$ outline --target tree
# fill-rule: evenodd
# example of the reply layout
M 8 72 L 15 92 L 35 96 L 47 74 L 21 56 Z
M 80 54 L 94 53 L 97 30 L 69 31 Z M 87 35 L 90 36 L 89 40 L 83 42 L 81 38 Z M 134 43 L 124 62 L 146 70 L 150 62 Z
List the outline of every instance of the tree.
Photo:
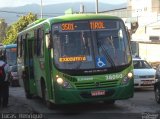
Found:
M 14 23 L 10 26 L 7 28 L 6 37 L 3 41 L 3 44 L 8 44 L 15 43 L 15 42 L 17 38 L 18 32 L 22 31 L 27 25 L 35 21 L 37 18 L 36 14 L 30 13 L 29 13 L 25 16 L 21 16 L 18 20 L 18 21 Z
M 7 24 L 4 19 L 0 19 L 0 42 L 1 44 L 4 39 L 5 39 L 6 35 Z

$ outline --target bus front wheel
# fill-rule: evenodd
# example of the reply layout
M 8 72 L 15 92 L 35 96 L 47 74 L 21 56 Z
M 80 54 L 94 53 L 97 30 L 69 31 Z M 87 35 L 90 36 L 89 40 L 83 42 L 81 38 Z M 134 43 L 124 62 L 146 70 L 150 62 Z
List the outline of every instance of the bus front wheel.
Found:
M 32 94 L 30 94 L 28 90 L 27 92 L 26 90 L 25 95 L 27 99 L 32 99 Z
M 108 100 L 103 102 L 106 104 L 110 104 L 113 105 L 115 102 L 115 100 Z
M 52 103 L 48 101 L 47 100 L 47 90 L 45 84 L 46 83 L 41 83 L 42 91 L 42 100 L 45 105 L 50 109 L 52 109 Z M 42 82 L 44 82 L 43 80 Z

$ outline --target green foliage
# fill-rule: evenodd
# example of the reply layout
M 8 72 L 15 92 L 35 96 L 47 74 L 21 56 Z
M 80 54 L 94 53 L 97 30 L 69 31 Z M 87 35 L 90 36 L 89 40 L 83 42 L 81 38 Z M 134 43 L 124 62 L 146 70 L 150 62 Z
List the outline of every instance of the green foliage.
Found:
M 7 24 L 4 19 L 0 19 L 0 42 L 1 42 L 5 39 L 6 35 Z
M 18 20 L 18 21 L 14 23 L 10 26 L 7 28 L 6 37 L 3 41 L 3 44 L 8 44 L 15 43 L 17 38 L 18 32 L 22 31 L 27 25 L 33 22 L 37 19 L 37 16 L 36 15 L 32 13 L 29 13 L 25 16 L 21 16 Z

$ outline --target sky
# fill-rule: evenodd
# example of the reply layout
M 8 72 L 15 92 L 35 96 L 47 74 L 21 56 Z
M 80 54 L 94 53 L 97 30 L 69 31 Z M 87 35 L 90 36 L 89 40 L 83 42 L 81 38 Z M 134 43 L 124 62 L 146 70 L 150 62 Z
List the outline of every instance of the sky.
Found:
M 11 7 L 22 6 L 28 4 L 34 4 L 32 3 L 37 4 L 41 4 L 41 0 L 0 0 L 0 8 L 7 7 Z M 52 4 L 58 3 L 71 2 L 71 0 L 42 0 L 42 3 L 43 5 Z M 112 4 L 118 4 L 125 3 L 128 1 L 126 0 L 98 0 L 98 2 L 100 2 Z M 72 0 L 73 4 L 75 2 L 83 2 L 81 3 L 86 2 L 96 2 L 96 0 Z

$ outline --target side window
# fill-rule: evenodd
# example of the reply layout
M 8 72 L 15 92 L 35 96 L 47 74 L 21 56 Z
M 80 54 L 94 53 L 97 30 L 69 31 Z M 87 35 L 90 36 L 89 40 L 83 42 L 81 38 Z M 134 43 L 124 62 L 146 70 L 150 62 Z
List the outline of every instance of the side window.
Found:
M 26 42 L 29 40 L 29 34 L 28 32 L 25 36 L 25 38 L 23 42 L 24 42 L 24 46 L 23 44 L 24 50 L 24 55 L 28 55 L 27 44 Z
M 34 30 L 34 54 L 37 54 L 37 30 L 38 29 Z
M 23 36 L 19 36 L 18 39 L 18 43 L 17 41 L 18 47 L 17 55 L 18 54 L 17 56 L 19 57 L 22 57 L 22 54 L 23 50 L 22 52 L 23 48 Z
M 44 30 L 41 28 L 37 29 L 34 31 L 34 40 L 35 38 L 34 43 L 34 53 L 38 56 L 43 56 L 44 52 L 43 49 L 44 51 L 43 45 L 44 47 L 43 43 L 44 43 L 43 39 L 44 41 Z
M 38 30 L 37 43 L 37 55 L 39 56 L 43 56 L 43 44 L 44 36 L 44 32 L 42 28 L 39 28 Z
M 24 44 L 25 46 L 24 41 L 25 43 L 25 36 L 26 38 L 25 34 L 21 39 L 21 53 L 20 53 L 22 58 L 22 56 L 24 56 L 25 49 Z
M 17 40 L 17 57 L 20 57 L 20 53 L 21 47 L 20 46 L 21 36 L 19 36 Z

